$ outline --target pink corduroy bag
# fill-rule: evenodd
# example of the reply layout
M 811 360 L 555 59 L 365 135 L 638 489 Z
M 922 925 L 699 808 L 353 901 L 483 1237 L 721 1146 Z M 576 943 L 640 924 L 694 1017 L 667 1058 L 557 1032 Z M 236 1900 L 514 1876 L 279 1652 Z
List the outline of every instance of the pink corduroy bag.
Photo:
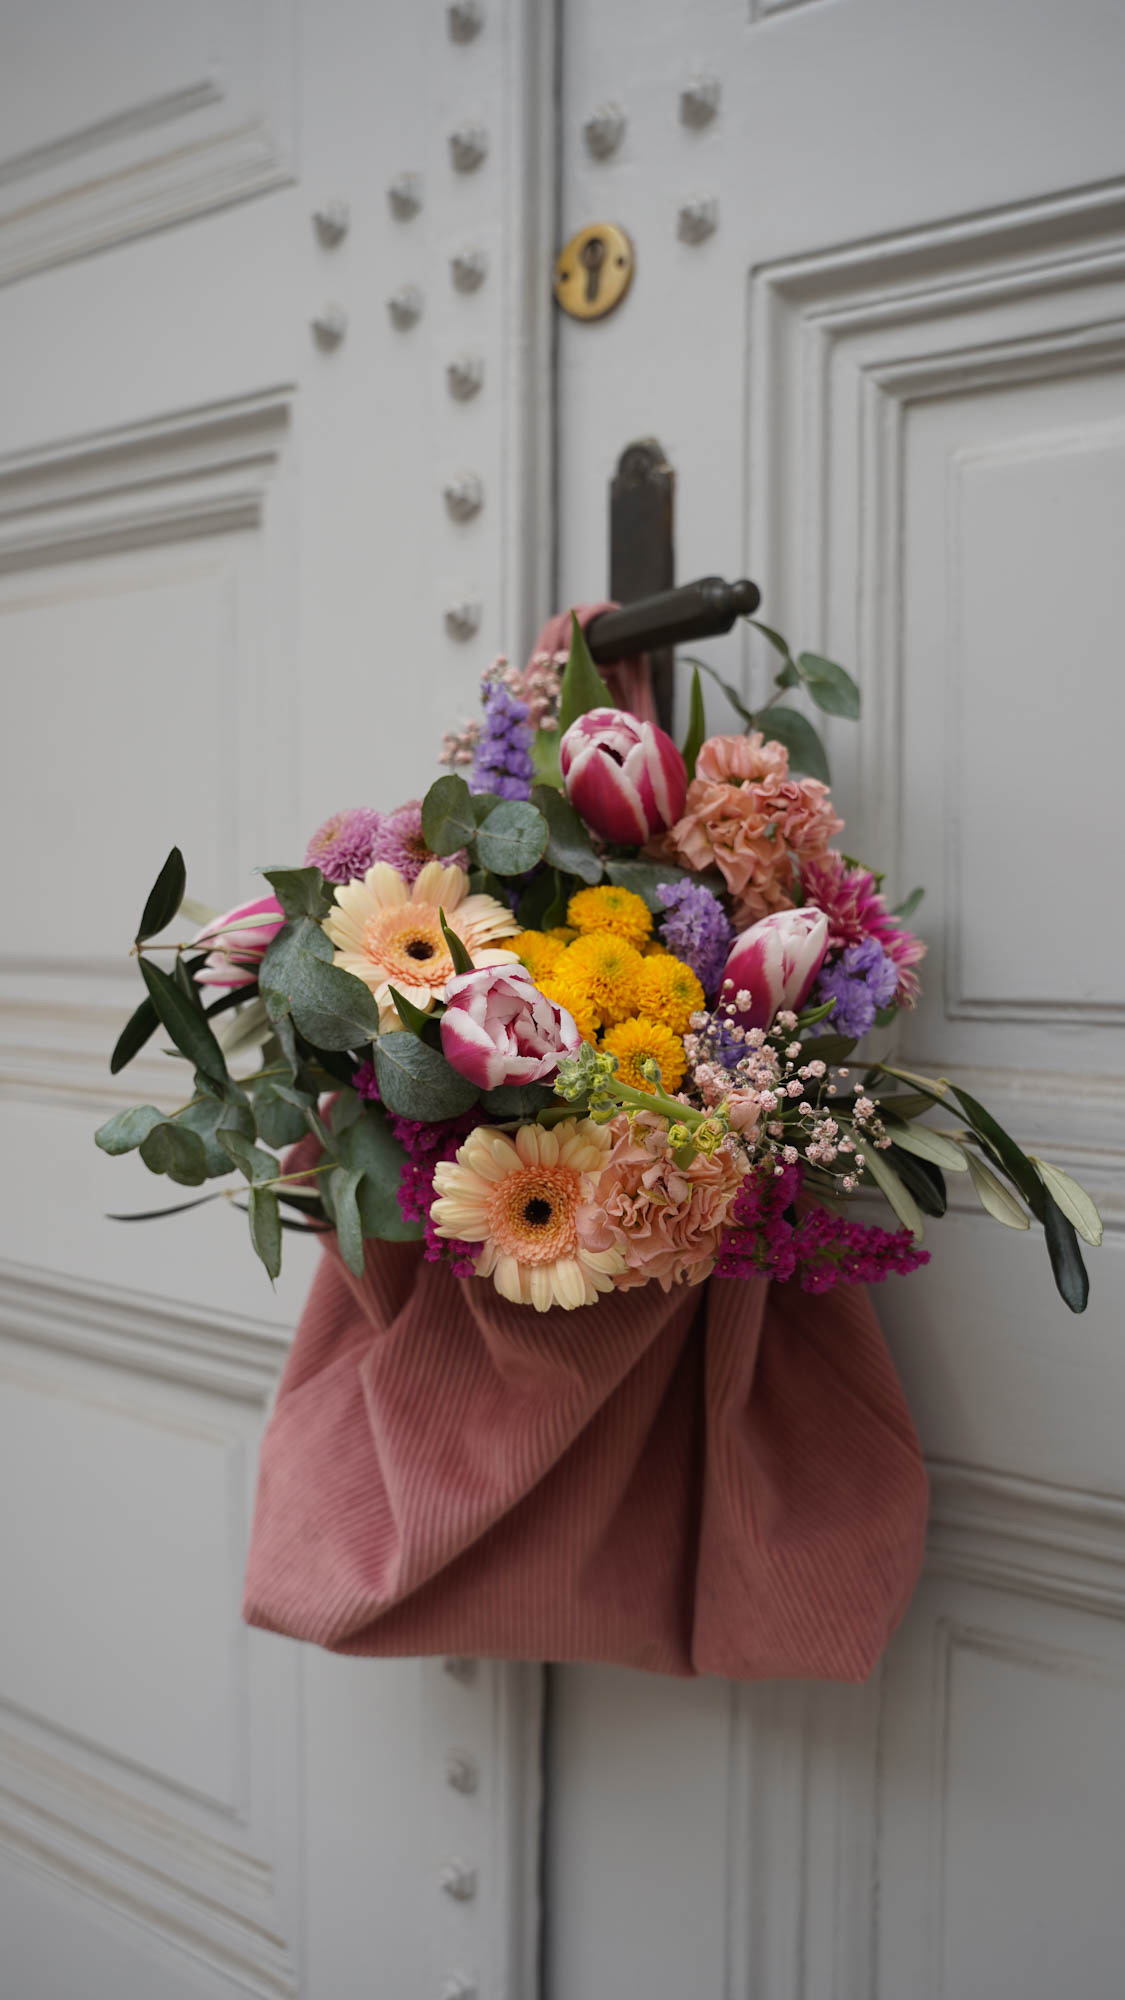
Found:
M 721 1278 L 665 1295 L 655 1286 L 611 1294 L 589 1309 L 540 1313 L 504 1302 L 487 1280 L 458 1279 L 411 1244 L 368 1243 L 365 1277 L 353 1278 L 329 1238 L 264 1437 L 244 1602 L 248 1622 L 345 1653 L 393 1656 L 445 1654 L 539 1660 L 611 1662 L 674 1675 L 861 1680 L 871 1672 L 911 1597 L 922 1559 L 928 1487 L 908 1408 L 865 1292 L 850 1287 L 811 1297 L 793 1286 Z

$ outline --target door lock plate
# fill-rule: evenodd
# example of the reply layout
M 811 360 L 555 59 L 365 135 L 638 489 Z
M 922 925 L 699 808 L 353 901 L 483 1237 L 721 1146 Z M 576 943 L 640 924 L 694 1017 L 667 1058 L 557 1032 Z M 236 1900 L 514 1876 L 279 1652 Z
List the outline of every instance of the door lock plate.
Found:
M 554 277 L 554 291 L 557 302 L 569 316 L 582 320 L 591 320 L 605 316 L 620 303 L 630 285 L 634 266 L 633 246 L 625 232 L 615 224 L 596 221 L 576 233 L 557 258 Z

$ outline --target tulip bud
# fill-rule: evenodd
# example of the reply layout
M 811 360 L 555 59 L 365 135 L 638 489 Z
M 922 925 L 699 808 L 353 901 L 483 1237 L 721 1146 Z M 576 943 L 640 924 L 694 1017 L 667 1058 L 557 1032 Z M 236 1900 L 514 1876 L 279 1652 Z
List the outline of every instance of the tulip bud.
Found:
M 682 815 L 688 782 L 683 758 L 669 736 L 660 728 L 625 711 L 598 707 L 579 717 L 561 737 L 560 765 L 568 798 L 587 826 L 602 838 L 620 845 L 639 845 L 668 828 Z
M 750 1007 L 738 1010 L 736 1018 L 740 1026 L 768 1029 L 776 1013 L 782 1009 L 799 1010 L 810 993 L 828 948 L 828 918 L 818 909 L 812 906 L 775 912 L 752 925 L 737 938 L 724 968 L 722 998 L 732 1002 L 739 993 L 750 993 Z
M 580 1032 L 569 1013 L 540 992 L 522 966 L 515 964 L 479 969 L 452 977 L 445 990 L 446 1008 L 441 1020 L 442 1052 L 454 1070 L 483 1089 L 548 1082 L 555 1077 L 559 1064 L 582 1046 Z

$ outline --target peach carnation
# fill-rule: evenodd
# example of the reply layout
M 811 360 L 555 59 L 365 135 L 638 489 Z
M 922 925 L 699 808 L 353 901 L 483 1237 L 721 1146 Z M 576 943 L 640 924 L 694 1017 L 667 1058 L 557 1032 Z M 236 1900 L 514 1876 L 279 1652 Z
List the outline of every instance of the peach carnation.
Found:
M 697 872 L 717 865 L 734 900 L 733 917 L 739 929 L 774 911 L 793 907 L 795 879 L 805 861 L 825 854 L 830 839 L 844 827 L 833 808 L 827 786 L 817 780 L 789 778 L 786 747 L 754 732 L 747 736 L 709 738 L 701 750 L 682 816 L 671 829 L 667 840 L 674 855 Z
M 766 740 L 761 731 L 753 731 L 748 734 L 710 737 L 701 746 L 696 763 L 695 776 L 711 783 L 760 781 L 773 776 L 784 780 L 788 775 L 788 750 L 777 740 Z
M 609 1127 L 614 1145 L 594 1190 L 591 1207 L 584 1217 L 590 1243 L 607 1249 L 616 1246 L 624 1253 L 626 1268 L 615 1277 L 616 1288 L 627 1289 L 655 1280 L 666 1293 L 676 1283 L 700 1284 L 712 1271 L 745 1164 L 727 1143 L 711 1156 L 697 1155 L 687 1168 L 678 1167 L 667 1145 L 667 1122 L 656 1113 L 620 1114 Z

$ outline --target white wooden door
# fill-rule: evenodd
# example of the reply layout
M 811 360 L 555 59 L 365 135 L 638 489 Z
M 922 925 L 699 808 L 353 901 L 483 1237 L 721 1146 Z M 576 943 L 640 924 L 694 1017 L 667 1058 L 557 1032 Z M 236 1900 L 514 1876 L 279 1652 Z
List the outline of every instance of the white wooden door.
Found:
M 311 829 L 340 804 L 399 802 L 429 782 L 442 729 L 475 699 L 476 674 L 495 650 L 527 645 L 546 596 L 539 405 L 550 296 L 525 278 L 550 260 L 540 229 L 540 22 L 535 8 L 489 0 L 486 18 L 356 0 L 2 0 L 0 16 L 0 628 L 6 682 L 0 808 L 7 861 L 0 994 L 4 1162 L 0 1260 L 0 1990 L 5 2000 L 190 2000 L 213 1995 L 428 1996 L 466 1966 L 489 1992 L 527 1993 L 521 1787 L 534 1784 L 535 1672 L 340 1661 L 241 1627 L 238 1607 L 256 1441 L 311 1268 L 291 1243 L 276 1296 L 246 1253 L 241 1216 L 210 1211 L 127 1229 L 103 1215 L 160 1201 L 159 1184 L 94 1151 L 92 1130 L 115 1106 L 177 1091 L 157 1053 L 111 1081 L 106 1054 L 137 993 L 127 947 L 150 878 L 173 839 L 186 851 L 193 894 L 216 907 L 255 890 L 253 869 L 301 852 Z M 480 510 L 461 519 L 443 491 L 469 473 L 479 482 Z M 467 355 L 483 378 L 475 396 L 454 395 L 446 371 Z M 456 1863 L 477 1873 L 471 1901 L 442 1889 Z M 351 209 L 343 237 L 313 217 L 338 201 Z
M 591 1667 L 553 1670 L 549 1703 L 546 1991 L 552 2000 L 1055 2000 L 1116 2000 L 1125 1979 L 1125 1478 L 1120 1240 L 1125 972 L 1118 899 L 1125 474 L 1125 171 L 1120 115 L 1125 13 L 1102 0 L 953 0 L 938 8 L 871 0 L 562 0 L 562 236 L 598 218 L 620 223 L 635 241 L 636 275 L 625 305 L 602 323 L 559 325 L 560 597 L 587 594 L 606 557 L 600 499 L 619 450 L 633 438 L 659 438 L 677 472 L 678 575 L 754 576 L 772 625 L 855 668 L 865 697 L 863 725 L 834 727 L 829 745 L 849 850 L 886 869 L 896 894 L 926 882 L 927 996 L 901 1040 L 917 1064 L 959 1069 L 1017 1132 L 1095 1186 L 1110 1224 L 1087 1317 L 1074 1321 L 1053 1294 L 1041 1243 L 999 1229 L 962 1201 L 931 1233 L 932 1267 L 876 1296 L 933 1466 L 934 1512 L 929 1572 L 882 1672 L 868 1688 L 685 1686 Z M 698 651 L 761 690 L 769 665 L 734 638 Z

